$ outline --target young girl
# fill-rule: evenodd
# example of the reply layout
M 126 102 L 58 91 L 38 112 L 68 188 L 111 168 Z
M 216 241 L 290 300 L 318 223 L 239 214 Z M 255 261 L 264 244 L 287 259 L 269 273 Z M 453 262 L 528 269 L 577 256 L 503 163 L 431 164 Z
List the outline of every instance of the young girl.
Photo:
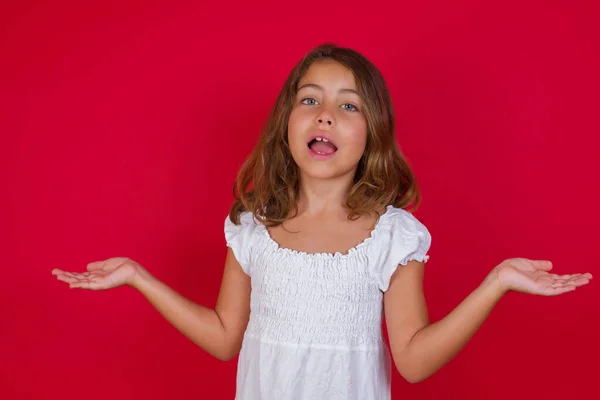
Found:
M 395 142 L 393 112 L 388 89 L 378 69 L 356 51 L 324 44 L 306 55 L 292 71 L 280 94 L 256 149 L 240 170 L 234 189 L 235 199 L 223 226 L 228 249 L 220 293 L 214 310 L 189 301 L 150 274 L 145 268 L 129 258 L 114 258 L 89 264 L 85 273 L 73 273 L 55 269 L 53 274 L 73 288 L 98 290 L 128 285 L 140 291 L 169 322 L 195 343 L 220 360 L 230 360 L 238 354 L 237 400 L 296 399 L 390 399 L 391 361 L 401 375 L 410 382 L 421 382 L 441 368 L 463 348 L 504 294 L 510 290 L 541 295 L 559 295 L 589 282 L 592 274 L 554 275 L 551 262 L 520 258 L 508 259 L 493 268 L 479 286 L 451 313 L 436 323 L 430 323 L 422 289 L 422 281 L 431 241 L 430 232 L 406 208 L 421 201 L 417 182 Z M 385 313 L 391 354 L 382 337 L 382 319 Z

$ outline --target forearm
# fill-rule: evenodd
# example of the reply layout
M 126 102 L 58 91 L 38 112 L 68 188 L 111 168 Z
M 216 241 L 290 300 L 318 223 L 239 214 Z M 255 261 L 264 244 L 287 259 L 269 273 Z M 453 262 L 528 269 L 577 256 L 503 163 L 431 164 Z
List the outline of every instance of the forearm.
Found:
M 401 373 L 409 380 L 413 382 L 422 381 L 437 371 L 458 354 L 485 321 L 497 303 L 505 293 L 492 274 L 488 278 L 451 312 L 447 316 L 435 323 L 428 325 L 416 333 L 398 358 L 397 365 Z
M 132 284 L 155 308 L 162 316 L 184 335 L 208 353 L 221 360 L 226 360 L 231 358 L 224 327 L 218 315 L 215 310 L 200 305 L 186 298 L 153 276 L 146 269 L 140 269 L 137 274 Z

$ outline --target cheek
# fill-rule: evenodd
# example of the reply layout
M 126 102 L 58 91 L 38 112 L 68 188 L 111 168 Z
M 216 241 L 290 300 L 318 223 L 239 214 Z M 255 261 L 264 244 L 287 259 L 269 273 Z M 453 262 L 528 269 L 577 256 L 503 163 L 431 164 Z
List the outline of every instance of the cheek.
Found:
M 361 120 L 362 121 L 354 121 L 346 130 L 346 139 L 345 141 L 352 150 L 352 152 L 361 155 L 364 151 L 366 146 L 367 136 L 367 126 L 366 122 Z
M 305 136 L 303 135 L 310 124 L 311 120 L 304 115 L 295 108 L 291 113 L 288 122 L 288 140 L 291 145 L 294 145 L 298 140 L 303 141 Z

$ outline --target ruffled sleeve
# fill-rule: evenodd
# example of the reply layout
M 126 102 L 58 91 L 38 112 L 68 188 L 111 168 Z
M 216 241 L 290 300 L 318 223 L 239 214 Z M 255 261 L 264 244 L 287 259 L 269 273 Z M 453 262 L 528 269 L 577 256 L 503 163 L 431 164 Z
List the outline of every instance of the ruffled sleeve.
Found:
M 376 242 L 372 251 L 376 252 L 375 258 L 374 273 L 376 282 L 380 290 L 384 292 L 388 290 L 390 281 L 393 274 L 400 264 L 406 266 L 409 261 L 414 260 L 422 262 L 427 262 L 429 258 L 428 252 L 431 245 L 431 237 L 430 233 L 424 224 L 419 221 L 413 214 L 405 210 L 397 208 L 393 208 L 388 211 L 387 222 L 384 226 L 381 239 Z
M 227 246 L 231 248 L 238 262 L 246 274 L 250 275 L 251 255 L 252 245 L 257 222 L 253 218 L 252 214 L 248 212 L 245 212 L 240 215 L 240 225 L 235 225 L 231 220 L 228 214 L 225 220 L 224 228 L 225 237 Z

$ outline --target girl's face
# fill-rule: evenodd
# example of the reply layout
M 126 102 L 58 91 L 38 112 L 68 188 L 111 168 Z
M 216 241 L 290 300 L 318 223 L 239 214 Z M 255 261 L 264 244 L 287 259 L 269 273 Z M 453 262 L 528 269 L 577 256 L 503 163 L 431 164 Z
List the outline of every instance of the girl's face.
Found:
M 331 60 L 320 60 L 313 63 L 299 82 L 297 93 L 288 123 L 288 140 L 292 156 L 301 170 L 301 175 L 313 178 L 334 178 L 344 176 L 354 176 L 358 163 L 364 152 L 367 138 L 367 122 L 362 110 L 362 103 L 358 94 L 353 73 L 338 62 Z

